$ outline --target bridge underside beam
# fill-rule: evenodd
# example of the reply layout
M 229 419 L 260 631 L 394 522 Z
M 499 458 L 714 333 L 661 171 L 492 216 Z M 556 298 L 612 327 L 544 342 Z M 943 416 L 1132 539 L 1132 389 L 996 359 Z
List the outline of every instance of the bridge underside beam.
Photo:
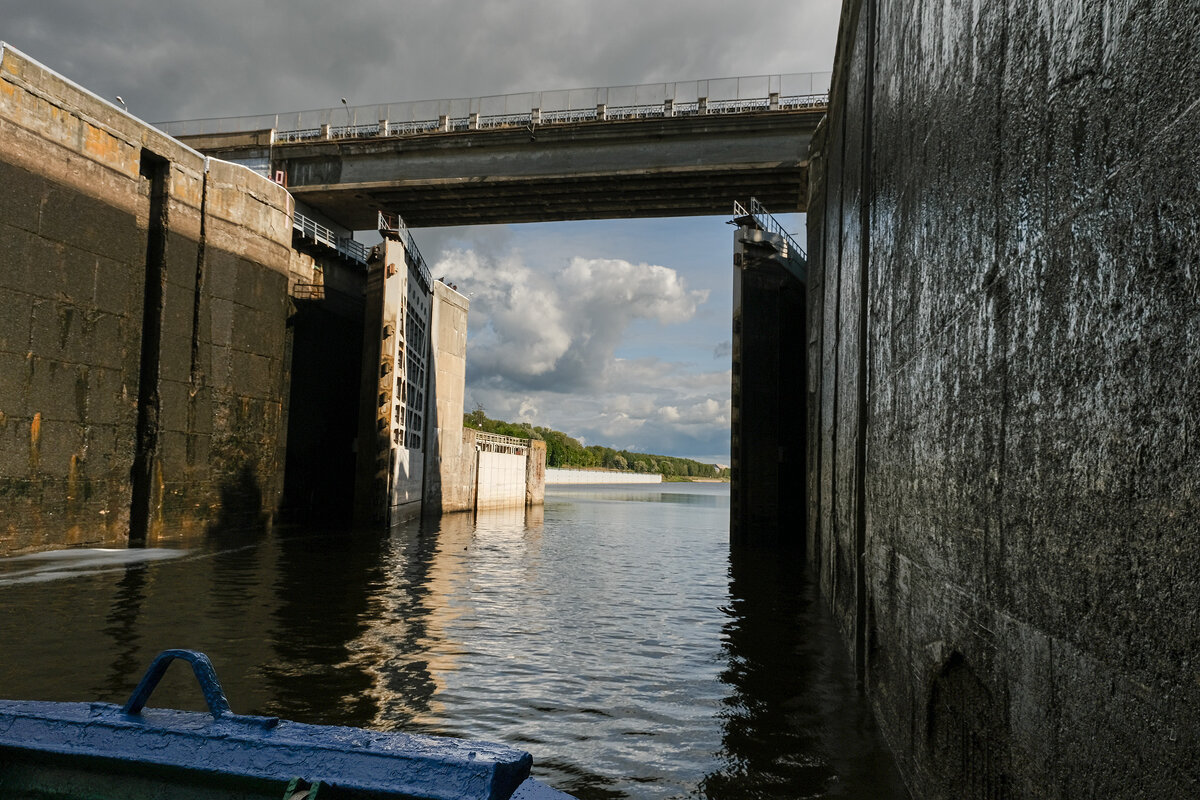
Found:
M 719 115 L 573 123 L 496 129 L 271 143 L 273 137 L 237 135 L 184 138 L 206 154 L 234 161 L 269 161 L 272 175 L 285 173 L 288 189 L 301 201 L 353 230 L 374 228 L 377 209 L 398 213 L 413 227 L 593 219 L 727 214 L 732 200 L 754 197 L 778 212 L 801 212 L 807 177 L 806 147 L 824 111 L 812 109 Z
M 374 208 L 401 214 L 410 227 L 423 227 L 594 219 L 633 218 L 727 214 L 732 200 L 755 197 L 783 212 L 803 212 L 800 189 L 807 177 L 807 164 L 766 164 L 724 168 L 660 169 L 625 173 L 552 175 L 533 177 L 492 177 L 403 181 L 362 185 L 291 187 L 291 191 L 302 202 L 354 229 L 370 228 L 374 223 Z

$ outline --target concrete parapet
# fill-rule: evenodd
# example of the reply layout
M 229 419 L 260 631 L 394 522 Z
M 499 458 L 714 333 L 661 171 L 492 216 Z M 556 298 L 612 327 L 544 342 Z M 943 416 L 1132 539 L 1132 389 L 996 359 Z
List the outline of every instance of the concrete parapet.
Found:
M 209 163 L 205 200 L 207 244 L 280 273 L 287 276 L 291 255 L 293 201 L 287 190 L 244 166 L 213 159 Z

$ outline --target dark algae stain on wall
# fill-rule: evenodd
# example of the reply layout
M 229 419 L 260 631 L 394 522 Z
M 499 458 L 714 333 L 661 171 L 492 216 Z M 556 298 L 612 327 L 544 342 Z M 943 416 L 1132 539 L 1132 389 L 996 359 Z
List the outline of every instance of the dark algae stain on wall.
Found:
M 1192 797 L 1200 780 L 1200 690 L 1192 654 L 1200 647 L 1200 536 L 1198 449 L 1200 355 L 1200 166 L 1179 154 L 1195 150 L 1200 82 L 1200 9 L 1193 4 L 1024 2 L 976 4 L 851 0 L 844 5 L 830 114 L 814 141 L 809 223 L 810 263 L 810 399 L 810 551 L 890 745 L 916 797 Z

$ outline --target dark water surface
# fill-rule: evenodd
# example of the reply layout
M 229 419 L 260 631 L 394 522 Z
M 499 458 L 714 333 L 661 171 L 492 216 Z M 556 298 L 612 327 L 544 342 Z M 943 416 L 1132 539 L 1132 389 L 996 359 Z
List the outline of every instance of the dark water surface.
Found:
M 727 484 L 666 484 L 624 487 L 550 487 L 544 509 L 456 516 L 398 527 L 389 534 L 301 530 L 219 536 L 148 550 L 75 550 L 0 560 L 0 698 L 124 702 L 154 653 L 175 646 L 209 653 L 235 711 L 313 722 L 491 739 L 532 751 L 538 778 L 581 798 L 899 798 L 905 795 L 859 694 L 841 644 L 806 575 L 785 557 L 729 550 Z M 188 669 L 175 667 L 155 694 L 150 705 L 204 708 Z

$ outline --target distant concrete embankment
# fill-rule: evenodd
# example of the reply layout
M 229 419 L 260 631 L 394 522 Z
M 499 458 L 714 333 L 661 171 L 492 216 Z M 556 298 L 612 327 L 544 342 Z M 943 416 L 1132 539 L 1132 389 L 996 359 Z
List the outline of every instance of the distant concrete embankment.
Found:
M 546 468 L 545 485 L 576 484 L 645 484 L 662 483 L 662 474 L 653 474 L 622 472 L 605 470 L 569 469 Z

